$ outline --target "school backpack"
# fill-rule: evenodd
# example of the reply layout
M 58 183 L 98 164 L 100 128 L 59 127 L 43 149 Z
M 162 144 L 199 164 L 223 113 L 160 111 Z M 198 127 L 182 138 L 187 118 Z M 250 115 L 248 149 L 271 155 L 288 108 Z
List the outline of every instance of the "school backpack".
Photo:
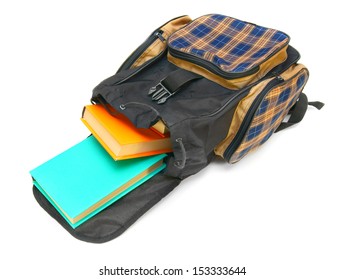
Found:
M 156 29 L 124 62 L 115 75 L 107 78 L 94 88 L 91 100 L 92 104 L 101 104 L 112 114 L 114 109 L 127 116 L 136 127 L 148 128 L 161 120 L 169 130 L 174 153 L 169 154 L 166 161 L 166 169 L 95 216 L 75 229 L 71 228 L 38 190 L 34 188 L 34 195 L 41 206 L 67 230 L 75 237 L 85 241 L 97 243 L 105 242 L 117 237 L 149 209 L 176 187 L 185 178 L 196 173 L 208 165 L 215 156 L 219 156 L 232 165 L 262 145 L 275 133 L 301 121 L 309 104 L 321 110 L 322 102 L 309 102 L 306 95 L 302 91 L 308 80 L 309 74 L 308 69 L 298 62 L 300 55 L 289 43 L 290 37 L 281 31 L 264 27 L 219 14 L 209 14 L 193 20 L 187 16 L 175 18 Z M 289 119 L 284 121 L 289 114 Z

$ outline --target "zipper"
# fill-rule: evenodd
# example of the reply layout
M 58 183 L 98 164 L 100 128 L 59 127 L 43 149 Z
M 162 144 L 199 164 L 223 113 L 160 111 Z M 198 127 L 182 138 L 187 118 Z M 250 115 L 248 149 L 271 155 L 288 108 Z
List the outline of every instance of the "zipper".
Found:
M 225 104 L 212 113 L 199 116 L 196 118 L 203 117 L 211 117 L 221 112 L 225 109 L 231 104 L 235 104 L 239 102 L 242 98 L 246 96 L 251 88 L 256 85 L 263 81 L 261 79 L 251 84 L 240 90 L 240 92 L 233 97 L 228 99 Z M 135 72 L 134 72 L 130 75 L 117 82 L 116 85 L 126 81 L 135 75 L 143 69 L 146 65 L 147 64 L 143 64 L 141 67 L 137 68 Z M 285 68 L 281 69 L 280 69 L 279 73 L 283 73 L 284 72 L 299 60 L 300 56 L 298 54 Z M 272 72 L 271 70 L 264 78 L 265 79 L 273 78 L 278 76 L 276 71 L 274 71 L 275 67 Z M 156 57 L 151 60 L 151 62 L 153 62 L 163 56 L 166 52 L 166 50 L 160 54 Z M 295 74 L 294 76 L 289 79 L 295 78 Z
M 168 21 L 155 30 L 145 41 L 145 42 L 136 49 L 125 61 L 120 67 L 116 73 L 121 72 L 119 71 L 124 70 L 130 68 L 131 66 L 137 58 L 141 55 L 144 50 L 158 38 L 164 43 L 165 39 L 162 35 L 164 32 L 161 28 L 166 25 L 170 22 L 175 20 L 187 16 L 185 15 L 177 17 L 176 17 Z
M 268 92 L 272 90 L 273 88 L 282 83 L 285 81 L 282 77 L 278 76 L 273 79 L 273 80 L 269 82 L 259 95 L 256 97 L 246 115 L 242 122 L 240 127 L 236 135 L 231 143 L 226 149 L 224 153 L 224 158 L 229 162 L 230 159 L 233 154 L 239 146 L 241 143 L 254 117 L 254 115 L 258 107 Z
M 165 53 L 166 55 L 166 50 L 163 50 L 160 54 L 148 61 L 141 65 L 140 67 L 136 68 L 135 67 L 135 71 L 131 73 L 131 74 L 116 82 L 114 85 L 118 85 L 126 81 L 134 76 L 141 71 L 147 66 L 151 64 L 162 57 Z
M 159 29 L 153 32 L 131 55 L 130 55 L 120 67 L 117 72 L 117 73 L 123 70 L 129 69 L 138 58 L 143 54 L 146 49 L 158 39 L 163 42 L 165 41 L 165 39 L 162 34 L 164 33 L 164 31 Z
M 178 51 L 169 46 L 168 45 L 169 53 L 174 57 L 191 62 L 203 67 L 217 75 L 221 76 L 222 78 L 229 79 L 234 79 L 251 75 L 259 71 L 260 66 L 257 66 L 247 71 L 239 73 L 231 73 L 221 70 L 219 67 L 208 61 L 191 54 Z
M 212 63 L 197 56 L 189 53 L 185 53 L 170 47 L 168 42 L 168 50 L 171 56 L 181 59 L 184 59 L 191 62 L 203 67 L 208 70 L 226 79 L 232 79 L 239 78 L 247 76 L 254 74 L 260 70 L 260 66 L 258 65 L 248 71 L 231 73 L 224 71 L 220 68 Z M 290 38 L 287 34 L 282 32 L 282 33 L 286 35 L 288 39 L 286 43 L 282 47 L 271 54 L 261 62 L 261 64 L 266 61 L 278 52 L 283 48 L 289 44 Z M 184 27 L 185 28 L 197 21 L 204 16 L 202 16 L 193 20 Z M 253 23 L 244 21 L 243 22 L 250 24 L 254 26 L 259 26 Z M 207 14 L 206 16 L 210 16 L 215 14 Z
M 275 68 L 270 71 L 264 78 L 257 81 L 241 89 L 237 95 L 233 97 L 228 99 L 223 106 L 219 108 L 215 111 L 209 114 L 198 116 L 201 117 L 211 117 L 219 113 L 225 109 L 230 104 L 235 104 L 238 102 L 249 93 L 250 88 L 260 83 L 265 79 L 269 79 L 274 77 L 279 76 L 278 72 L 281 73 L 285 72 L 288 69 L 299 60 L 300 56 L 298 55 L 285 67 L 279 71 L 274 71 Z

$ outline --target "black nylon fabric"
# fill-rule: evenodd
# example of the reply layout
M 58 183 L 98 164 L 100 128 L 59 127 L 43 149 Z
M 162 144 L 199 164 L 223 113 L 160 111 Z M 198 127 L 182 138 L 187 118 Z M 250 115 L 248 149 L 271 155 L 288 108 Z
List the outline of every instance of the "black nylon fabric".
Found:
M 186 85 L 190 82 L 194 80 L 202 78 L 203 77 L 199 75 L 182 69 L 181 69 L 169 74 L 167 78 L 161 81 L 162 85 L 172 93 L 179 90 L 182 86 Z
M 180 183 L 180 179 L 167 176 L 161 173 L 159 173 L 143 184 L 123 197 L 115 203 L 111 205 L 75 229 L 73 229 L 34 185 L 33 190 L 33 194 L 40 206 L 64 227 L 71 235 L 80 240 L 95 243 L 102 243 L 113 239 L 119 236 L 141 216 L 157 203 L 171 191 Z
M 194 174 L 204 168 L 212 160 L 214 147 L 225 138 L 237 104 L 246 93 L 248 88 L 238 91 L 229 90 L 215 83 L 203 78 L 194 81 L 184 87 L 174 96 L 169 99 L 162 105 L 153 102 L 148 94 L 149 89 L 178 68 L 174 65 L 168 62 L 165 56 L 161 55 L 158 59 L 154 59 L 145 63 L 139 73 L 137 68 L 124 70 L 103 81 L 94 89 L 92 101 L 98 103 L 101 99 L 103 105 L 109 105 L 123 113 L 138 127 L 150 127 L 161 117 L 169 128 L 174 152 L 168 156 L 166 169 L 149 180 L 75 229 L 71 228 L 65 220 L 37 189 L 33 187 L 34 196 L 43 209 L 47 212 L 73 236 L 83 241 L 95 243 L 101 243 L 109 241 L 119 236 L 141 216 L 177 186 L 182 179 Z M 272 70 L 266 77 L 278 75 L 298 60 L 299 56 L 298 52 L 289 46 L 287 60 Z
M 130 118 L 137 127 L 142 127 L 147 128 L 157 121 L 160 115 L 169 127 L 186 119 L 208 114 L 212 113 L 224 104 L 224 101 L 235 95 L 237 91 L 227 89 L 219 85 L 204 78 L 194 81 L 182 89 L 173 97 L 165 103 L 160 105 L 151 100 L 151 96 L 148 95 L 149 89 L 157 84 L 171 73 L 179 69 L 179 68 L 169 62 L 164 55 L 162 58 L 146 66 L 139 73 L 122 83 L 117 84 L 124 76 L 123 71 L 109 78 L 96 87 L 93 92 L 93 99 L 95 102 L 100 94 L 110 105 Z M 155 113 L 149 114 L 152 110 Z M 131 69 L 130 73 L 135 72 Z M 124 105 L 125 110 L 122 109 Z
M 99 97 L 104 100 L 114 108 L 124 114 L 138 127 L 148 128 L 161 118 L 169 128 L 175 157 L 170 158 L 165 173 L 168 175 L 181 178 L 181 179 L 196 173 L 206 166 L 215 146 L 226 136 L 233 112 L 231 108 L 215 114 L 221 108 L 238 94 L 238 91 L 230 90 L 204 78 L 194 80 L 183 87 L 163 104 L 157 104 L 148 94 L 150 89 L 179 68 L 168 61 L 165 55 L 161 58 L 148 64 L 138 73 L 124 82 L 119 83 L 124 76 L 122 71 L 104 81 L 94 89 L 92 100 L 98 102 Z M 223 121 L 217 121 L 224 116 Z M 131 74 L 136 71 L 131 69 Z
M 196 173 L 206 166 L 215 146 L 226 137 L 235 108 L 240 100 L 238 97 L 246 93 L 249 87 L 239 90 L 231 90 L 204 78 L 194 80 L 183 87 L 163 104 L 157 104 L 148 93 L 151 88 L 155 86 L 163 79 L 172 80 L 174 74 L 179 68 L 167 60 L 166 53 L 162 53 L 159 57 L 155 58 L 138 68 L 121 71 L 100 83 L 93 91 L 92 101 L 98 103 L 105 101 L 116 110 L 121 112 L 125 115 L 138 127 L 148 128 L 161 118 L 169 127 L 174 154 L 169 160 L 165 173 L 173 177 L 185 178 Z M 299 56 L 298 52 L 289 46 L 287 60 L 270 71 L 265 77 L 278 75 L 298 60 Z

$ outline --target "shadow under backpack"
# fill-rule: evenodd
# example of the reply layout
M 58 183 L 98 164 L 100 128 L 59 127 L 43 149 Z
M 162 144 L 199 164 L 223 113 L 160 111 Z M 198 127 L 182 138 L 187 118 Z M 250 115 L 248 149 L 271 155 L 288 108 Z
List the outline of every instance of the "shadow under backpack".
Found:
M 75 229 L 71 228 L 55 209 L 34 186 L 33 192 L 37 202 L 74 237 L 87 242 L 100 243 L 114 239 L 121 234 L 141 216 L 177 186 L 185 178 L 196 173 L 208 165 L 215 155 L 220 156 L 230 163 L 235 163 L 267 141 L 273 133 L 286 128 L 302 120 L 309 104 L 319 109 L 324 105 L 320 102 L 308 102 L 306 95 L 302 91 L 308 79 L 309 73 L 305 66 L 297 63 L 300 57 L 299 53 L 289 45 L 289 36 L 280 31 L 263 27 L 222 15 L 210 14 L 192 20 L 187 16 L 175 18 L 155 30 L 125 61 L 116 74 L 102 81 L 93 91 L 91 102 L 120 111 L 131 120 L 136 127 L 147 128 L 162 120 L 169 130 L 174 153 L 169 154 L 166 161 L 166 169 L 149 180 Z M 288 121 L 283 120 L 290 114 Z

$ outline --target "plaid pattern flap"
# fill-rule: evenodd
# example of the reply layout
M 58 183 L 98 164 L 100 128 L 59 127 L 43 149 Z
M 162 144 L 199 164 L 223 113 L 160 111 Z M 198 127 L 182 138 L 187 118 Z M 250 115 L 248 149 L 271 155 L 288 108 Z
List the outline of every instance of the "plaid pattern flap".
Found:
M 289 38 L 287 35 L 279 31 L 259 26 L 222 15 L 214 14 L 200 17 L 178 31 L 171 35 L 168 41 L 169 47 L 180 52 L 198 57 L 216 66 L 221 70 L 228 73 L 239 73 L 246 72 L 259 65 L 268 58 L 288 44 Z
M 234 163 L 241 159 L 250 152 L 254 150 L 266 142 L 278 127 L 293 105 L 294 105 L 307 81 L 308 77 L 308 73 L 306 69 L 302 69 L 297 76 L 280 86 L 274 88 L 268 93 L 259 106 L 247 131 L 240 145 L 232 156 L 229 162 Z

